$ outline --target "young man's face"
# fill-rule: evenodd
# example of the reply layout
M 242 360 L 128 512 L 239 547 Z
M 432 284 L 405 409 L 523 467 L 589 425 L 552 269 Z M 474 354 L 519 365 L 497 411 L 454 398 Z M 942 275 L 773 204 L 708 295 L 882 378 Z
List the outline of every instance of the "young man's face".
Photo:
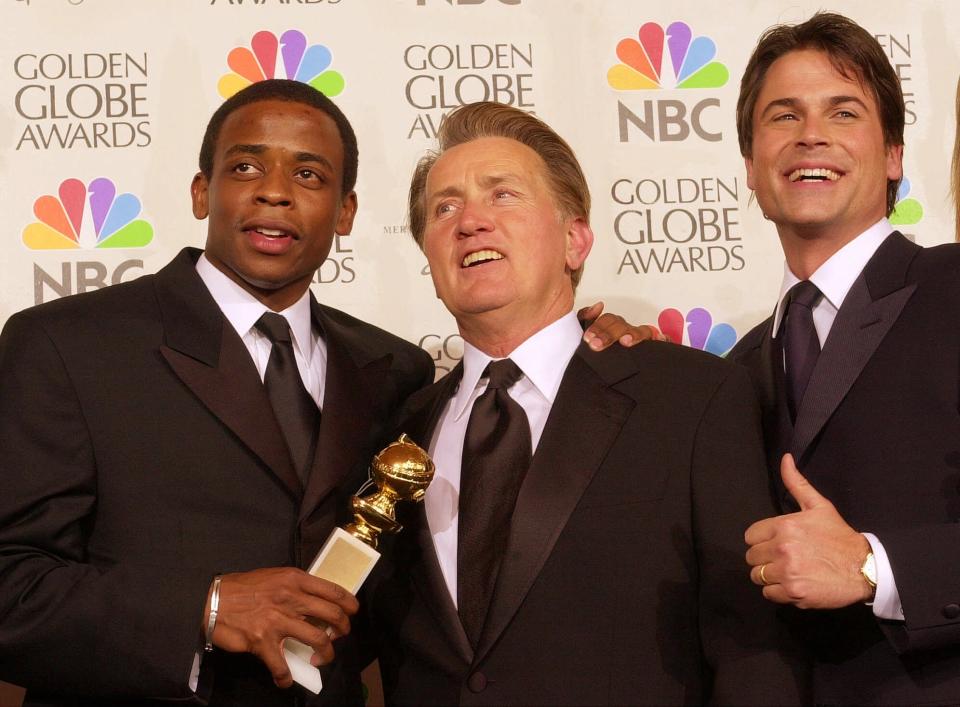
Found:
M 342 196 L 343 148 L 337 125 L 325 112 L 301 103 L 265 99 L 237 109 L 224 120 L 215 148 L 211 178 L 198 174 L 191 187 L 194 215 L 201 219 L 209 216 L 206 258 L 238 284 L 273 309 L 283 309 L 300 298 L 328 254 L 335 234 L 350 233 L 356 209 L 356 195 L 352 192 Z
M 746 160 L 749 187 L 754 190 L 764 214 L 776 224 L 782 237 L 829 238 L 841 245 L 857 236 L 885 215 L 887 180 L 901 178 L 902 146 L 885 146 L 879 111 L 872 91 L 853 76 L 845 78 L 834 66 L 827 54 L 816 50 L 796 50 L 777 59 L 768 70 L 754 107 L 752 154 Z

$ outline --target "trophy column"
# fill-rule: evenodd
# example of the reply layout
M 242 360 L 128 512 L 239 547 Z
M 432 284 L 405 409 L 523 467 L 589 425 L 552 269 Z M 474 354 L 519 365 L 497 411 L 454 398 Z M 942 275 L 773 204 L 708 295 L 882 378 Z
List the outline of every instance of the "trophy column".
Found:
M 308 570 L 310 574 L 336 583 L 355 595 L 381 556 L 376 549 L 380 532 L 395 533 L 403 529 L 394 516 L 397 501 L 421 501 L 433 476 L 435 467 L 428 454 L 403 434 L 398 440 L 384 449 L 374 457 L 371 466 L 371 477 L 378 491 L 366 497 L 354 496 L 350 502 L 355 521 L 344 528 L 334 529 Z M 322 682 L 319 670 L 310 664 L 313 648 L 293 639 L 284 641 L 284 654 L 294 680 L 315 694 L 322 690 Z

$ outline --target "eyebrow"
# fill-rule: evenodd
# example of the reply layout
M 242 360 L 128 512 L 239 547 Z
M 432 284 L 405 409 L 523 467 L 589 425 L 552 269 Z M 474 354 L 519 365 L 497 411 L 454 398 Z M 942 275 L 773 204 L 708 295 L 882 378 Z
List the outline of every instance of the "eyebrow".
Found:
M 235 155 L 242 154 L 260 155 L 264 153 L 268 150 L 268 146 L 263 144 L 235 144 L 225 151 L 224 156 L 228 158 Z M 329 160 L 323 156 L 312 152 L 301 151 L 294 154 L 296 162 L 314 162 L 319 164 L 330 170 L 333 170 L 333 166 Z
M 761 118 L 768 113 L 771 109 L 781 107 L 797 109 L 801 103 L 800 99 L 795 97 L 786 97 L 773 100 L 765 106 L 761 114 Z M 828 103 L 830 107 L 834 107 L 848 103 L 855 103 L 862 107 L 864 110 L 868 110 L 867 106 L 861 98 L 849 95 L 838 95 L 830 97 Z
M 520 176 L 513 173 L 496 173 L 498 174 L 483 175 L 478 180 L 481 187 L 485 189 L 489 189 L 504 183 L 520 181 Z M 462 195 L 463 191 L 459 186 L 449 186 L 431 193 L 427 197 L 428 202 L 452 196 L 458 196 Z

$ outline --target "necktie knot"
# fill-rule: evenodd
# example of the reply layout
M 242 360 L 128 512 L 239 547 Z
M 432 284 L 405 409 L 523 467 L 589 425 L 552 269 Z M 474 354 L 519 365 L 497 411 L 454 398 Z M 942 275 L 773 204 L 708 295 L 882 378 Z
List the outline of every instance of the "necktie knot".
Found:
M 284 342 L 291 342 L 291 336 L 289 323 L 285 317 L 279 314 L 272 312 L 265 312 L 255 324 L 255 327 L 273 343 Z
M 483 374 L 489 378 L 487 386 L 488 389 L 500 389 L 507 390 L 521 378 L 523 374 L 520 369 L 510 358 L 489 362 Z
M 789 300 L 790 304 L 797 304 L 812 309 L 822 295 L 822 293 L 814 283 L 808 280 L 804 280 L 794 285 L 789 292 Z

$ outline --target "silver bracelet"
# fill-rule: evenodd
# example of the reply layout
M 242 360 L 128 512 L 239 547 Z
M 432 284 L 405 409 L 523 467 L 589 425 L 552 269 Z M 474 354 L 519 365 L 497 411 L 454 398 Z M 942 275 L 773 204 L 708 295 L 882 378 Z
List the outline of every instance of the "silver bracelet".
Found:
M 213 580 L 213 584 L 210 603 L 210 609 L 206 629 L 204 650 L 207 652 L 212 652 L 214 647 L 212 641 L 217 619 L 219 605 L 220 589 L 222 579 L 222 575 L 216 575 Z

